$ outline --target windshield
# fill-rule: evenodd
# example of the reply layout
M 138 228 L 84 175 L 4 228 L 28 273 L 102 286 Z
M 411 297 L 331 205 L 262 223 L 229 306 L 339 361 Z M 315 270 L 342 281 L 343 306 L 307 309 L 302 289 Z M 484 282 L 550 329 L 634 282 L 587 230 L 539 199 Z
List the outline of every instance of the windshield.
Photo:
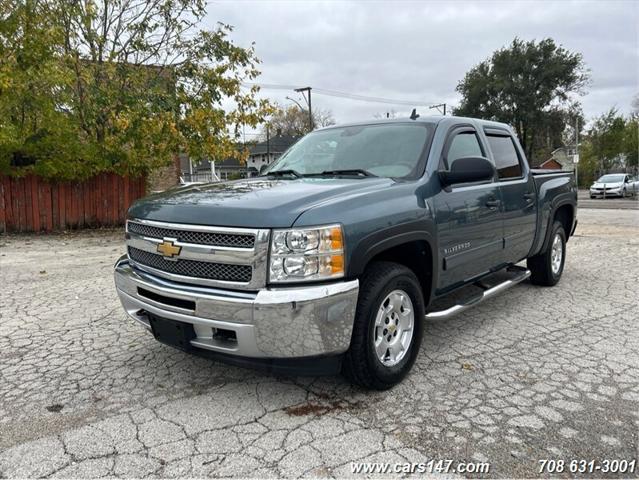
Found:
M 334 174 L 338 171 L 348 170 L 353 171 L 362 170 L 375 176 L 393 178 L 417 176 L 420 158 L 430 134 L 426 124 L 410 124 L 398 123 L 330 128 L 309 134 L 294 145 L 267 170 L 266 174 L 279 171 L 294 171 L 302 175 L 317 175 L 325 172 Z
M 624 175 L 614 174 L 609 174 L 601 177 L 596 181 L 599 183 L 616 183 L 623 182 L 624 178 Z

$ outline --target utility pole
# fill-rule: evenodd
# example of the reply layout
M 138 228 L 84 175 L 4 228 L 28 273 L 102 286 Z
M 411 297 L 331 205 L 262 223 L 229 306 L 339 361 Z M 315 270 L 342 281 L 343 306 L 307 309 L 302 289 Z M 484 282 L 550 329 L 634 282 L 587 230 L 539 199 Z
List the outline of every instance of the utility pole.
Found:
M 301 93 L 306 102 L 308 106 L 309 116 L 309 126 L 311 132 L 314 128 L 312 112 L 311 97 L 311 92 L 312 88 L 310 87 L 302 87 L 304 88 L 298 88 L 293 90 L 297 92 Z M 304 95 L 304 92 L 307 92 L 308 96 Z
M 442 103 L 434 105 L 433 105 L 429 107 L 429 109 L 433 109 L 435 108 L 439 111 L 440 111 L 440 107 L 443 107 L 443 114 L 445 117 L 446 113 L 446 103 Z
M 309 121 L 310 131 L 314 131 L 314 125 L 312 113 L 311 100 L 311 87 L 308 87 L 308 97 L 309 117 Z
M 269 164 L 270 160 L 270 129 L 268 123 L 266 127 L 267 147 L 267 157 L 266 161 L 267 165 Z

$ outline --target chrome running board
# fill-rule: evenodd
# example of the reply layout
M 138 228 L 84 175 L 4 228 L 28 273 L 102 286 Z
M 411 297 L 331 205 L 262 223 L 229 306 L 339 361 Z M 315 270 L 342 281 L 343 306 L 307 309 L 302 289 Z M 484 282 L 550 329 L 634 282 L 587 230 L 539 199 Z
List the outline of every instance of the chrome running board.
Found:
M 428 319 L 437 319 L 437 320 L 449 318 L 463 311 L 499 294 L 508 289 L 529 278 L 531 274 L 530 270 L 523 267 L 511 266 L 506 269 L 506 271 L 515 273 L 515 276 L 496 285 L 488 288 L 480 281 L 473 284 L 485 291 L 479 295 L 477 295 L 463 302 L 458 303 L 444 310 L 429 312 L 424 316 Z

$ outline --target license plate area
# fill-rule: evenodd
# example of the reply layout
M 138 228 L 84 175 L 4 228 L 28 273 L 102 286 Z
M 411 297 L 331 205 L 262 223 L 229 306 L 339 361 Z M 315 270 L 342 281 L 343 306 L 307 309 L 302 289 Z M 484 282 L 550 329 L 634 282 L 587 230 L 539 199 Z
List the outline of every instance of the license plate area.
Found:
M 148 319 L 155 339 L 170 346 L 186 351 L 192 350 L 193 348 L 190 342 L 196 335 L 192 324 L 167 319 L 153 315 L 147 314 Z

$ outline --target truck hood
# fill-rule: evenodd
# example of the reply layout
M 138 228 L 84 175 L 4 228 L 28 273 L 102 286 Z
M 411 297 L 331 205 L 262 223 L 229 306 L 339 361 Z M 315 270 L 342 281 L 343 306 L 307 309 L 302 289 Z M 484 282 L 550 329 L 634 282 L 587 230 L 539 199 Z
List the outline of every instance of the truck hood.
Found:
M 292 180 L 280 179 L 255 178 L 253 179 L 179 187 L 146 197 L 134 203 L 129 210 L 128 217 L 175 223 L 254 228 L 289 228 L 301 214 L 314 206 L 331 200 L 360 194 L 367 190 L 374 191 L 394 183 L 393 179 L 381 178 L 304 178 Z

